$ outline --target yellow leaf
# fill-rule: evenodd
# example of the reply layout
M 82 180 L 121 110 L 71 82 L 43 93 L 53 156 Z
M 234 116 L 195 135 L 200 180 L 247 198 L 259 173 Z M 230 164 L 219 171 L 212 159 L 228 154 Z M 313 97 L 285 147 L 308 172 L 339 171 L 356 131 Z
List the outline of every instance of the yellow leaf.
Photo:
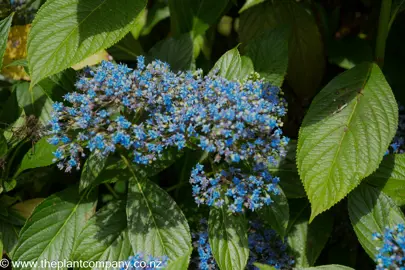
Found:
M 15 66 L 5 67 L 18 59 L 25 59 L 27 55 L 27 39 L 28 33 L 31 27 L 31 23 L 26 25 L 19 25 L 11 27 L 7 43 L 7 47 L 5 53 L 3 63 L 3 68 L 0 72 L 6 77 L 11 78 L 17 80 L 30 80 L 28 75 L 22 66 Z

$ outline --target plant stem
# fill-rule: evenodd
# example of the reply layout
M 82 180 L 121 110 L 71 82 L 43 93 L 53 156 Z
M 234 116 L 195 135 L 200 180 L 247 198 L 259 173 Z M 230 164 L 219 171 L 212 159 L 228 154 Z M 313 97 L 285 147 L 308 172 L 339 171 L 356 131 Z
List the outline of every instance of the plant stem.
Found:
M 107 188 L 116 199 L 119 199 L 120 198 L 113 188 L 112 188 L 110 184 L 106 183 L 105 184 L 105 185 Z
M 386 41 L 388 36 L 391 13 L 392 0 L 382 0 L 381 5 L 379 21 L 377 37 L 376 43 L 375 54 L 375 59 L 377 63 L 380 67 L 382 67 L 384 63 L 385 49 L 386 45 Z

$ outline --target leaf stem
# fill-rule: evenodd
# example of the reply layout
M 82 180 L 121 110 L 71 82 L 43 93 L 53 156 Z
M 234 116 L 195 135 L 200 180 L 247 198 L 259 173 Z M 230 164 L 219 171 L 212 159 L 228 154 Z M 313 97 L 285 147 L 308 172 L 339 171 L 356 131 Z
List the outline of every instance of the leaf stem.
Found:
M 392 0 L 382 0 L 381 3 L 380 15 L 379 20 L 377 36 L 375 52 L 375 59 L 377 63 L 380 67 L 382 67 L 384 63 L 385 50 L 387 37 L 388 37 L 389 29 L 391 14 Z
M 112 188 L 110 184 L 106 183 L 104 184 L 106 187 L 116 199 L 119 199 L 120 198 L 113 188 Z

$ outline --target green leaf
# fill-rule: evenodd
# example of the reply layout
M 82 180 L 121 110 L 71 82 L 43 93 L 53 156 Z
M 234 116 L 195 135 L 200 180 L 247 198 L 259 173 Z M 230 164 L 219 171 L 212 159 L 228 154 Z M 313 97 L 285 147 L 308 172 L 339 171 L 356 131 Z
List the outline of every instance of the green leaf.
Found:
M 259 73 L 275 86 L 281 87 L 287 72 L 288 62 L 288 42 L 289 32 L 287 27 L 280 27 L 268 31 L 248 42 L 246 48 L 246 54 L 253 62 L 255 71 Z
M 19 230 L 17 226 L 10 224 L 4 221 L 0 221 L 0 232 L 3 236 L 2 240 L 3 244 L 3 250 L 6 254 L 10 255 L 10 254 L 16 245 L 18 240 Z
M 364 63 L 337 76 L 315 97 L 305 117 L 299 133 L 297 157 L 297 167 L 312 207 L 311 220 L 316 216 L 331 207 L 342 199 L 360 183 L 362 179 L 366 177 L 376 170 L 390 142 L 395 134 L 398 122 L 398 108 L 393 94 L 380 69 L 376 64 Z
M 240 214 L 233 214 L 228 212 L 226 206 L 219 208 L 212 208 L 210 212 L 209 221 L 209 242 L 216 262 L 221 270 L 240 270 L 245 269 L 249 255 L 247 228 L 247 222 L 244 216 Z
M 291 212 L 297 212 L 298 216 L 291 220 L 291 224 L 288 234 L 288 242 L 296 263 L 295 267 L 304 267 L 313 266 L 327 242 L 332 231 L 333 217 L 330 213 L 325 213 L 316 218 L 310 225 L 308 219 L 309 214 L 306 206 L 302 204 L 298 204 L 299 210 L 293 208 Z
M 267 223 L 283 238 L 286 234 L 289 218 L 289 208 L 288 201 L 285 195 L 281 189 L 280 194 L 272 196 L 273 202 L 270 206 L 265 206 L 258 212 L 262 220 Z
M 387 195 L 391 197 L 397 204 L 401 205 L 405 205 L 405 154 L 398 154 L 396 155 L 391 155 L 385 156 L 379 167 L 376 172 L 371 175 L 366 179 L 367 183 L 378 188 Z
M 165 266 L 165 270 L 177 270 L 182 269 L 180 270 L 185 270 L 189 269 L 189 265 L 190 257 L 192 253 L 193 249 L 191 248 L 187 254 L 179 258 L 174 262 L 168 264 L 166 268 Z
M 24 156 L 19 169 L 18 174 L 25 170 L 39 167 L 43 167 L 48 166 L 54 163 L 54 157 L 53 152 L 57 150 L 57 146 L 52 145 L 47 142 L 48 137 L 44 137 L 35 144 L 33 148 L 29 150 Z
M 35 85 L 44 78 L 61 71 L 83 60 L 89 56 L 101 50 L 109 47 L 121 39 L 133 28 L 138 15 L 146 5 L 146 0 L 124 0 L 120 1 L 112 0 L 52 0 L 46 2 L 37 13 L 28 37 L 28 55 L 29 69 L 31 72 L 31 86 Z
M 313 267 L 305 268 L 297 268 L 297 270 L 354 270 L 353 268 L 341 265 L 331 264 L 329 265 L 325 265 Z
M 214 65 L 213 70 L 219 69 L 218 75 L 230 80 L 244 79 L 247 76 L 254 71 L 253 68 L 252 61 L 248 58 L 240 56 L 237 46 L 224 54 L 220 58 Z
M 53 261 L 62 261 L 70 257 L 75 242 L 77 237 L 84 227 L 88 219 L 93 215 L 95 208 L 96 194 L 86 195 L 79 195 L 77 191 L 77 187 L 73 187 L 53 195 L 44 200 L 41 204 L 36 207 L 32 215 L 20 232 L 20 238 L 12 257 L 14 261 L 38 262 L 42 260 Z M 35 267 L 31 269 L 52 269 L 47 267 Z M 14 268 L 18 270 L 23 268 Z
M 266 0 L 246 0 L 245 4 L 243 6 L 239 11 L 239 13 L 241 13 L 246 10 L 252 7 L 265 1 Z
M 75 250 L 72 256 L 73 260 L 78 261 L 96 261 L 115 262 L 127 260 L 132 255 L 132 248 L 128 236 L 128 232 L 126 220 L 125 201 L 116 201 L 109 204 L 99 210 L 87 223 L 83 230 L 78 237 L 75 246 Z M 102 269 L 111 269 L 114 267 L 106 267 Z
M 170 15 L 171 21 L 171 29 L 174 35 L 182 34 L 192 32 L 194 37 L 204 34 L 206 30 L 218 20 L 227 7 L 229 0 L 198 0 L 194 1 L 182 0 L 169 0 Z
M 403 11 L 405 10 L 405 0 L 395 0 L 392 2 L 392 6 L 391 17 L 389 22 L 389 26 L 388 30 L 390 29 L 398 14 Z
M 150 58 L 153 60 L 158 59 L 165 62 L 169 63 L 172 70 L 176 71 L 181 70 L 190 70 L 193 54 L 193 42 L 189 34 L 184 34 L 178 37 L 172 37 L 162 41 L 156 44 L 149 52 Z
M 167 193 L 154 183 L 145 178 L 138 177 L 126 159 L 124 160 L 131 173 L 131 177 L 129 180 L 129 187 L 127 203 L 127 219 L 128 223 L 129 237 L 133 250 L 135 254 L 141 252 L 155 256 L 167 255 L 171 263 L 177 264 L 179 260 L 183 261 L 185 256 L 190 253 L 191 245 L 191 238 L 187 221 L 180 209 L 171 197 Z
M 239 32 L 240 39 L 243 44 L 247 43 L 254 38 L 269 30 L 279 27 L 288 27 L 291 31 L 288 44 L 289 55 L 288 62 L 287 80 L 298 96 L 304 99 L 311 99 L 315 93 L 322 79 L 325 65 L 322 39 L 318 28 L 314 18 L 301 4 L 293 0 L 287 0 L 285 1 L 266 1 L 260 4 L 255 5 L 241 14 Z
M 3 60 L 4 54 L 6 50 L 8 37 L 14 13 L 11 13 L 8 17 L 0 21 L 0 69 L 2 68 L 3 64 Z
M 356 234 L 362 246 L 372 259 L 374 259 L 378 252 L 376 248 L 378 247 L 382 247 L 383 243 L 380 241 L 372 241 L 372 233 L 379 233 L 384 234 L 384 229 L 386 226 L 391 227 L 395 226 L 400 223 L 405 223 L 404 217 L 401 211 L 388 196 L 376 188 L 362 183 L 359 187 L 349 194 L 348 207 L 350 219 Z
M 42 125 L 47 125 L 51 117 L 51 113 L 53 109 L 52 106 L 53 101 L 62 101 L 65 93 L 74 89 L 74 82 L 76 74 L 71 68 L 65 71 L 46 78 L 33 87 L 33 89 L 29 89 L 30 85 L 29 82 L 21 82 L 16 85 L 16 95 L 19 106 L 24 109 L 26 116 L 34 115 Z
M 255 266 L 260 270 L 276 270 L 276 268 L 270 265 L 267 265 L 259 263 L 254 263 L 254 267 Z
M 91 154 L 84 164 L 83 169 L 80 180 L 79 188 L 79 192 L 81 192 L 90 186 L 92 186 L 104 168 L 106 163 L 107 158 L 99 154 Z

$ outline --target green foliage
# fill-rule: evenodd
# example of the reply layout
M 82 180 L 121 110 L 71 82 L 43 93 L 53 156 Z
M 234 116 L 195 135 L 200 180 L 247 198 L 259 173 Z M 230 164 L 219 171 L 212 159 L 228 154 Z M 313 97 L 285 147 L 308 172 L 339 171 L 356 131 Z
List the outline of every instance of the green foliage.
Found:
M 39 261 L 43 260 L 52 261 L 62 261 L 67 258 L 70 258 L 76 240 L 79 234 L 84 227 L 88 219 L 93 215 L 96 201 L 94 193 L 90 195 L 79 195 L 77 191 L 77 187 L 62 191 L 51 196 L 42 202 L 34 211 L 32 215 L 20 232 L 20 237 L 13 253 L 12 258 L 19 261 Z M 43 268 L 41 268 L 39 263 L 38 267 L 32 269 L 51 269 L 49 265 Z
M 348 208 L 351 222 L 358 238 L 365 251 L 373 258 L 378 254 L 377 248 L 382 246 L 382 243 L 377 241 L 373 241 L 371 237 L 372 233 L 379 233 L 383 234 L 386 227 L 392 227 L 405 222 L 404 216 L 402 212 L 388 196 L 379 190 L 366 184 L 362 184 L 349 195 Z
M 361 182 L 361 180 L 371 174 L 378 166 L 395 133 L 398 121 L 398 109 L 392 92 L 381 71 L 376 64 L 365 63 L 345 72 L 332 80 L 314 99 L 300 129 L 297 153 L 297 166 L 312 208 L 311 221 L 316 216 L 331 207 L 342 199 Z
M 33 23 L 29 36 L 28 43 L 28 57 L 29 67 L 32 77 L 31 87 L 36 84 L 41 80 L 47 77 L 63 70 L 79 62 L 89 56 L 101 50 L 109 47 L 121 39 L 131 30 L 136 19 L 140 11 L 146 6 L 146 0 L 128 0 L 122 1 L 106 0 L 102 1 L 88 0 L 81 1 L 75 0 L 53 0 L 45 3 L 38 12 Z
M 218 265 L 221 270 L 234 269 L 240 270 L 245 269 L 249 255 L 247 231 L 247 220 L 241 215 L 234 215 L 227 212 L 226 206 L 219 208 L 214 208 L 210 211 L 209 222 L 209 241 L 213 255 Z
M 0 21 L 0 69 L 3 65 L 3 57 L 6 49 L 8 36 L 12 21 L 14 13 L 12 13 L 6 18 Z

